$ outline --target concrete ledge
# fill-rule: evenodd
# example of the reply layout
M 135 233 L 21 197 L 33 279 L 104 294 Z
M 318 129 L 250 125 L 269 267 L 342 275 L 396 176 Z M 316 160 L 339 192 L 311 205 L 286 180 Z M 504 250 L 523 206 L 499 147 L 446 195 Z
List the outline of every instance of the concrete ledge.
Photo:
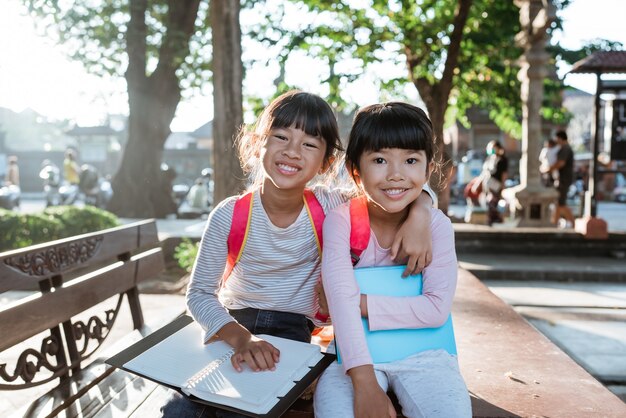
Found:
M 458 255 L 459 265 L 477 276 L 482 280 L 532 280 L 561 281 L 568 282 L 575 281 L 598 282 L 626 282 L 626 260 L 608 257 L 568 257 L 560 255 L 540 255 L 531 256 L 527 255 L 462 253 Z
M 553 228 L 516 228 L 497 225 L 493 227 L 460 223 L 454 223 L 457 254 L 472 253 L 540 255 L 560 255 L 574 257 L 617 257 L 626 255 L 626 233 L 609 233 L 607 239 L 587 239 L 581 234 L 572 229 L 564 230 Z
M 466 270 L 460 269 L 453 314 L 461 370 L 472 397 L 473 415 L 477 417 L 518 417 L 541 416 L 578 417 L 588 416 L 626 417 L 626 405 L 556 346 L 536 330 L 509 306 L 495 295 L 473 275 Z

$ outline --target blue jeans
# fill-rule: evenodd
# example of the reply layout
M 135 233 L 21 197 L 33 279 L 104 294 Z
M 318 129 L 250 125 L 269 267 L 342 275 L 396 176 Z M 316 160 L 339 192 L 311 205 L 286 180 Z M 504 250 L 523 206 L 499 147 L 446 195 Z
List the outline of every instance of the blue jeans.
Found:
M 236 310 L 231 310 L 230 314 L 243 326 L 253 334 L 266 334 L 303 342 L 310 342 L 314 324 L 303 315 L 286 312 L 260 310 L 251 308 Z M 203 404 L 191 401 L 178 392 L 172 391 L 172 395 L 161 409 L 162 417 L 175 418 L 206 418 L 210 417 L 221 418 L 246 418 L 243 415 L 229 411 L 217 409 Z

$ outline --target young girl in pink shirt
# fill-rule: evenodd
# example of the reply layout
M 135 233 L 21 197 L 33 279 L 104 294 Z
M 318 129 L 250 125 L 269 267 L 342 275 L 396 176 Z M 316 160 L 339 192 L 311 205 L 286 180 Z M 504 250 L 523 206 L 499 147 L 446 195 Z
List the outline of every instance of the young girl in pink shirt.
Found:
M 360 293 L 354 274 L 350 250 L 350 202 L 337 207 L 327 215 L 323 228 L 324 242 L 322 265 L 322 277 L 338 345 L 341 349 L 342 364 L 334 362 L 320 378 L 315 394 L 315 417 L 396 417 L 395 410 L 386 392 L 391 389 L 397 397 L 406 417 L 471 417 L 471 407 L 468 392 L 459 370 L 457 358 L 444 350 L 430 350 L 417 353 L 401 360 L 385 363 L 374 363 L 368 350 L 361 318 L 367 318 L 370 331 L 406 328 L 434 328 L 443 325 L 450 313 L 457 280 L 457 264 L 452 223 L 440 210 L 431 209 L 432 261 L 423 271 L 423 295 L 412 297 L 367 296 Z M 433 134 L 431 122 L 422 110 L 409 104 L 395 102 L 369 106 L 360 110 L 355 117 L 346 153 L 346 167 L 351 174 L 360 194 L 365 196 L 371 231 L 369 243 L 360 256 L 358 267 L 380 266 L 397 264 L 389 254 L 394 235 L 407 216 L 409 204 L 419 196 L 433 169 Z

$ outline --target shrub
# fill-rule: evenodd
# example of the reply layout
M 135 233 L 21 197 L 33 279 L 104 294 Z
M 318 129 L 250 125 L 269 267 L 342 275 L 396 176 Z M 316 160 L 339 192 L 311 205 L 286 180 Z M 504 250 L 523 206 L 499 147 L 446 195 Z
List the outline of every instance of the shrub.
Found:
M 15 249 L 40 243 L 117 226 L 119 222 L 116 216 L 106 211 L 90 206 L 86 206 L 81 208 L 72 206 L 61 206 L 47 209 L 40 213 L 22 214 L 18 212 L 0 209 L 0 251 Z
M 14 211 L 0 210 L 0 251 L 2 251 L 24 247 L 51 240 L 62 238 L 62 223 L 55 219 L 42 213 L 24 214 L 20 214 Z
M 83 234 L 113 227 L 118 226 L 119 222 L 117 217 L 111 213 L 93 206 L 87 205 L 83 207 L 69 206 L 59 206 L 46 208 L 43 213 L 51 217 L 60 221 L 63 225 L 63 233 L 65 237 Z
M 199 242 L 193 243 L 189 238 L 183 238 L 181 243 L 175 248 L 174 253 L 174 258 L 178 261 L 178 265 L 182 268 L 186 270 L 187 272 L 191 272 L 198 252 L 199 246 Z

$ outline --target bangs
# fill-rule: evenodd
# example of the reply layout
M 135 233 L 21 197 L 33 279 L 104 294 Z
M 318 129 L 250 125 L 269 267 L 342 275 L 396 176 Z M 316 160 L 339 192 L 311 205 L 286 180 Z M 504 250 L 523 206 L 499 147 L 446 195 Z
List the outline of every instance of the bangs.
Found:
M 365 126 L 365 131 L 363 147 L 364 151 L 377 151 L 387 148 L 395 148 L 413 150 L 426 150 L 432 142 L 432 137 L 424 130 L 422 126 L 413 122 L 392 112 L 387 112 L 379 114 L 367 121 L 370 126 Z
M 432 124 L 424 112 L 417 107 L 402 103 L 394 102 L 369 106 L 357 112 L 350 135 L 346 158 L 358 166 L 358 160 L 363 152 L 376 152 L 382 149 L 395 148 L 420 151 L 424 150 L 429 163 L 433 157 L 433 135 Z
M 321 138 L 331 145 L 337 138 L 337 133 L 336 122 L 331 109 L 323 100 L 312 95 L 304 94 L 299 95 L 295 95 L 289 100 L 276 107 L 271 117 L 270 129 L 293 127 L 303 131 L 308 135 Z

